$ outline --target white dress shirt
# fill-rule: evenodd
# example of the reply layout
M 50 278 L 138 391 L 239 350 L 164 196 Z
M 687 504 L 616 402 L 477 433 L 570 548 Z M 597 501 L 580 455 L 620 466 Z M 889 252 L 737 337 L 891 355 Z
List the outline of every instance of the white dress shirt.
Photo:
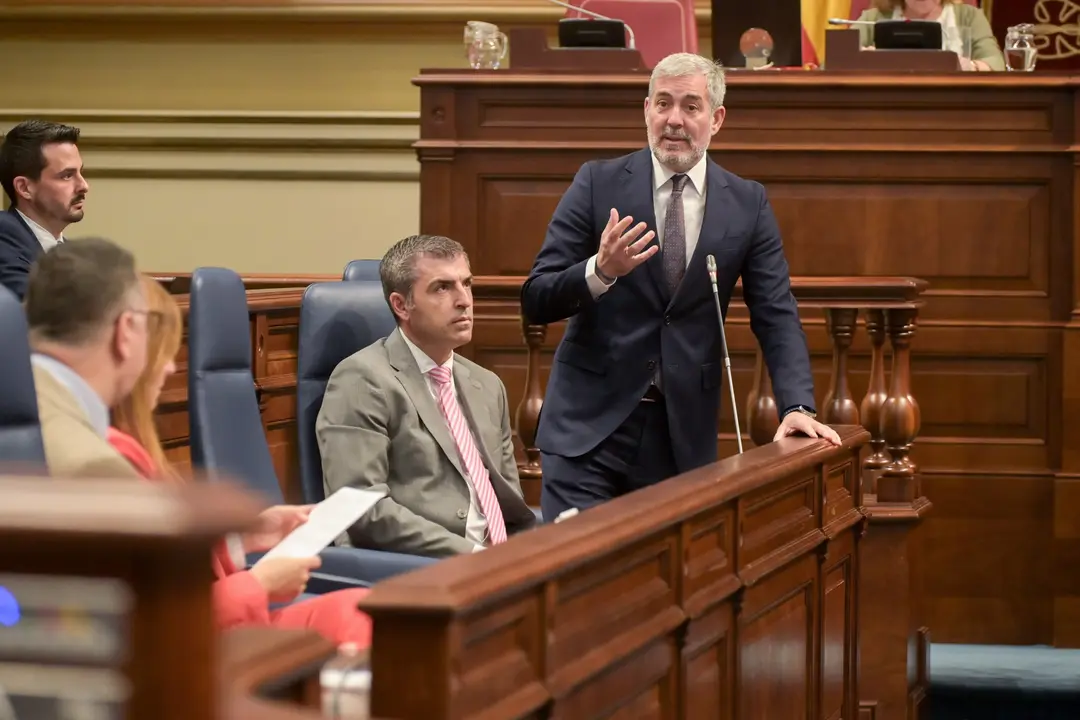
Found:
M 682 189 L 685 235 L 685 259 L 688 266 L 696 248 L 702 227 L 706 200 L 706 186 L 707 153 L 687 172 L 688 182 Z M 664 224 L 672 193 L 672 184 L 671 179 L 676 173 L 665 167 L 652 154 L 654 188 L 653 193 L 654 212 L 657 224 L 656 231 L 658 244 L 663 248 Z M 586 281 L 594 299 L 605 293 L 611 286 L 600 279 L 596 272 L 597 255 L 593 255 L 586 264 Z M 641 218 L 636 218 L 634 224 L 640 222 Z
M 64 241 L 63 234 L 58 237 L 53 236 L 52 233 L 20 211 L 16 209 L 19 215 L 28 225 L 42 247 L 43 251 L 47 252 L 55 247 L 59 243 Z
M 461 465 L 466 474 L 470 500 L 466 524 L 466 539 L 474 543 L 474 551 L 482 550 L 487 536 L 487 521 L 481 510 L 475 488 L 462 459 Z M 442 409 L 439 403 L 438 390 L 436 383 L 428 373 L 438 365 L 430 357 L 410 340 L 403 331 L 401 335 L 412 354 L 427 383 L 428 388 L 435 402 L 437 408 Z M 442 366 L 450 371 L 450 389 L 456 396 L 456 385 L 453 374 L 454 353 Z M 474 436 L 474 441 L 479 449 L 480 444 Z M 450 430 L 448 422 L 446 429 Z

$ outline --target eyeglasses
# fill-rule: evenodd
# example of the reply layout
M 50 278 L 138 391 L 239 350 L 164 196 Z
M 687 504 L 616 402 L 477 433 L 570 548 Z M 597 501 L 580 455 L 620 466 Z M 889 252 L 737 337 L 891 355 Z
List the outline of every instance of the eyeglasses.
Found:
M 117 316 L 117 321 L 125 312 L 134 315 L 141 315 L 147 317 L 147 329 L 149 330 L 159 324 L 164 317 L 163 313 L 157 310 L 133 308 L 124 308 Z

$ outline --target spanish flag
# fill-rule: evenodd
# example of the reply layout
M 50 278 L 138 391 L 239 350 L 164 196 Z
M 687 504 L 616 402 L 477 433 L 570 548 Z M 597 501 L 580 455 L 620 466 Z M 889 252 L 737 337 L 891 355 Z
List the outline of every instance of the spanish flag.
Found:
M 802 50 L 802 61 L 804 66 L 810 64 L 820 66 L 824 64 L 825 58 L 825 36 L 828 18 L 838 18 L 851 19 L 852 0 L 801 0 Z

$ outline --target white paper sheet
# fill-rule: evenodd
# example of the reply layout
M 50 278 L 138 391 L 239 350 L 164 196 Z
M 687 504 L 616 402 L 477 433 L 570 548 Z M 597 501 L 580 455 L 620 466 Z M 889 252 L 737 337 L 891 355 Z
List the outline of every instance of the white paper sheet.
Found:
M 318 554 L 351 526 L 385 496 L 385 492 L 368 490 L 363 490 L 348 487 L 340 489 L 324 500 L 313 507 L 307 522 L 294 530 L 277 545 L 267 552 L 263 558 L 280 557 L 311 557 Z

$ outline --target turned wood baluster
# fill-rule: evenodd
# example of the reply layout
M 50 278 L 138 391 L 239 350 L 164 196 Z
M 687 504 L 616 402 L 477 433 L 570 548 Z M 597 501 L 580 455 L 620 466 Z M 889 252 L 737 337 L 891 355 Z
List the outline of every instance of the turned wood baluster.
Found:
M 523 482 L 529 480 L 538 482 L 542 476 L 539 450 L 535 446 L 538 421 L 543 402 L 543 391 L 541 385 L 540 353 L 545 341 L 547 329 L 546 325 L 530 324 L 523 316 L 522 321 L 523 336 L 528 349 L 525 388 L 524 396 L 516 409 L 515 420 L 518 435 L 523 447 L 526 459 L 524 463 L 519 464 L 519 475 Z
M 863 464 L 863 474 L 868 481 L 863 490 L 868 494 L 876 494 L 876 477 L 880 470 L 888 464 L 889 458 L 885 451 L 885 441 L 882 434 L 881 423 L 881 410 L 888 396 L 885 372 L 885 325 L 884 312 L 880 310 L 866 310 L 865 315 L 866 328 L 871 344 L 871 360 L 869 382 L 866 394 L 861 403 L 861 413 L 862 425 L 871 435 L 871 451 Z
M 859 412 L 851 395 L 848 380 L 848 354 L 853 338 L 858 313 L 856 309 L 827 308 L 825 312 L 827 328 L 833 342 L 832 372 L 829 389 L 823 402 L 821 422 L 828 424 L 859 424 Z
M 752 442 L 759 447 L 771 442 L 779 425 L 778 411 L 773 394 L 770 375 L 766 367 L 761 349 L 757 347 L 753 387 L 748 396 L 746 409 L 747 425 Z
M 881 410 L 881 430 L 890 459 L 880 475 L 877 485 L 877 502 L 882 503 L 898 502 L 911 503 L 921 495 L 916 464 L 910 459 L 910 450 L 920 428 L 920 413 L 918 405 L 911 393 L 910 374 L 910 344 L 916 330 L 917 309 L 903 309 L 890 309 L 885 311 L 885 325 L 892 351 L 891 380 L 889 394 Z

